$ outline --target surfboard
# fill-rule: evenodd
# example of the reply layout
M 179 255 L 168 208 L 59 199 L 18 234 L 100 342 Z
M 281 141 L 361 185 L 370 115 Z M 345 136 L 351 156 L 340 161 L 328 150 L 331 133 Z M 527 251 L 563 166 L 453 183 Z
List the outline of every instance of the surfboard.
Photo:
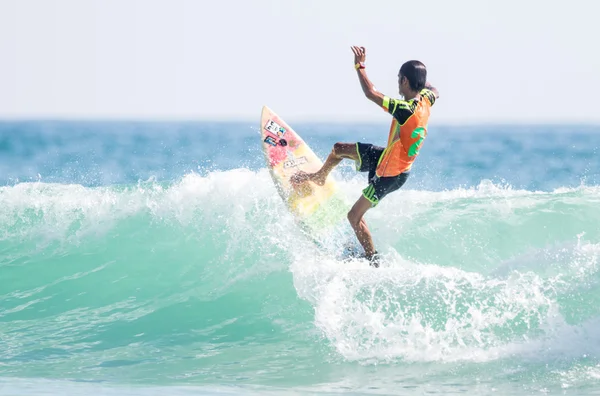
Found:
M 320 159 L 296 131 L 269 107 L 263 106 L 260 125 L 262 146 L 267 166 L 276 189 L 298 225 L 318 246 L 340 252 L 340 249 L 357 249 L 357 241 L 351 241 L 355 236 L 349 233 L 349 226 L 347 220 L 347 214 L 350 208 L 350 203 L 340 190 L 337 182 L 331 173 L 327 179 L 324 185 L 320 186 L 310 181 L 297 185 L 291 183 L 290 178 L 299 171 L 310 173 L 318 171 L 323 163 Z

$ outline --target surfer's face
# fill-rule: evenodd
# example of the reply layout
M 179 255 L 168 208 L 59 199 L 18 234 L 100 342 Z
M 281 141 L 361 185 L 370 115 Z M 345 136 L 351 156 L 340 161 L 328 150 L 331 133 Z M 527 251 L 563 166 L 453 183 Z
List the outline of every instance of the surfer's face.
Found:
M 404 97 L 405 96 L 406 96 L 407 89 L 409 88 L 408 79 L 400 74 L 398 74 L 399 94 Z

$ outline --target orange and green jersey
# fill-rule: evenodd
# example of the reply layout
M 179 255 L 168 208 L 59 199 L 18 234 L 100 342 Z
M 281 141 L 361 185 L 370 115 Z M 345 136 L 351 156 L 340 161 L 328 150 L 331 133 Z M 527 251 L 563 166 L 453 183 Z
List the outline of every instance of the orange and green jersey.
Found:
M 427 125 L 431 109 L 436 99 L 435 94 L 430 90 L 426 88 L 420 91 L 420 97 L 409 100 L 398 100 L 385 96 L 383 102 L 383 108 L 393 116 L 386 148 L 380 158 L 376 171 L 378 177 L 393 177 L 410 170 L 427 134 Z

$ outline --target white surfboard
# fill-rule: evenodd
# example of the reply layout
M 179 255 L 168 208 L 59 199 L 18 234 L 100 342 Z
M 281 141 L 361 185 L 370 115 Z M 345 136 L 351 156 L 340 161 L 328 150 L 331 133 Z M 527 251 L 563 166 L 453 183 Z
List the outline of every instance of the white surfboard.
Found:
M 296 186 L 290 182 L 290 178 L 299 171 L 311 173 L 320 169 L 323 163 L 300 136 L 280 117 L 265 105 L 262 110 L 261 121 L 261 141 L 266 162 L 276 188 L 287 207 L 303 230 L 320 246 L 341 253 L 342 247 L 347 245 L 355 237 L 347 221 L 347 214 L 351 205 L 341 191 L 331 173 L 323 186 L 319 186 L 312 182 L 306 182 Z M 351 243 L 356 248 L 357 241 Z

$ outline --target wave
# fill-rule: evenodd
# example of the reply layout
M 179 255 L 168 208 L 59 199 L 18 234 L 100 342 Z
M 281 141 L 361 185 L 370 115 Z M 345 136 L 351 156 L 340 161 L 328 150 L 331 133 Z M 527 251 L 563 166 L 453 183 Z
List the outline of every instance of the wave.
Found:
M 18 370 L 17 362 L 48 358 L 85 364 L 87 357 L 112 352 L 103 364 L 119 365 L 131 360 L 153 359 L 152 351 L 137 344 L 163 345 L 167 338 L 174 349 L 200 343 L 207 357 L 222 354 L 229 347 L 244 345 L 249 351 L 285 339 L 304 340 L 315 328 L 322 340 L 340 359 L 368 364 L 404 361 L 490 361 L 516 355 L 533 359 L 553 353 L 565 358 L 598 353 L 599 306 L 600 188 L 588 186 L 543 192 L 518 190 L 484 181 L 476 188 L 434 192 L 406 189 L 389 196 L 365 216 L 384 259 L 381 269 L 372 269 L 360 261 L 342 262 L 316 248 L 295 225 L 265 171 L 237 170 L 187 175 L 176 183 L 160 183 L 150 180 L 133 185 L 94 187 L 62 184 L 24 183 L 0 188 L 0 323 L 3 335 L 0 356 Z M 359 196 L 363 181 L 357 178 L 339 182 L 350 201 Z

